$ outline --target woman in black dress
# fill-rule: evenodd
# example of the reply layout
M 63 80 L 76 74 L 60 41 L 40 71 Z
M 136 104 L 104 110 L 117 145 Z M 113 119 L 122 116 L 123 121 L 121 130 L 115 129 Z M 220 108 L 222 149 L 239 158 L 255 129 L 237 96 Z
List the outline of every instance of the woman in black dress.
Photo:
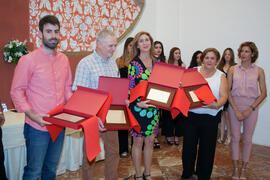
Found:
M 183 131 L 184 119 L 186 118 L 181 112 L 174 120 L 172 117 L 170 111 L 163 110 L 163 119 L 162 134 L 166 136 L 167 143 L 170 145 L 176 144 L 174 145 L 179 145 L 179 137 L 183 136 Z M 169 57 L 168 60 L 168 64 L 173 64 L 173 65 L 185 67 L 185 65 L 182 60 L 181 57 L 181 52 L 179 48 L 177 47 L 173 47 L 170 51 Z

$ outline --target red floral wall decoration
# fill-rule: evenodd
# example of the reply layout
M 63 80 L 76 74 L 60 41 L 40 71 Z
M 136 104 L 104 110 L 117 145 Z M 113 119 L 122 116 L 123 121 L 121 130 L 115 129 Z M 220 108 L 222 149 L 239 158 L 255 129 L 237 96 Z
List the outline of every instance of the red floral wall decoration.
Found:
M 95 47 L 95 41 L 96 33 L 105 28 L 107 28 L 115 32 L 118 38 L 122 38 L 134 25 L 138 19 L 143 8 L 144 2 L 145 1 L 139 0 L 74 0 L 70 1 L 64 0 L 29 0 L 29 20 L 30 34 L 29 36 L 30 40 L 36 48 L 40 46 L 40 39 L 38 35 L 38 23 L 40 18 L 48 14 L 56 15 L 61 23 L 61 41 L 59 45 L 59 50 L 65 52 L 91 52 Z

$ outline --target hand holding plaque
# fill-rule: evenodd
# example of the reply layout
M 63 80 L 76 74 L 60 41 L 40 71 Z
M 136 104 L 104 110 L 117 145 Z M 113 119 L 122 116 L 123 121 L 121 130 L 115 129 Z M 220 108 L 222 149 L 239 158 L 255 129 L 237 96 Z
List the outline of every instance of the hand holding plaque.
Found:
M 147 104 L 151 101 L 149 100 L 144 100 L 146 101 L 142 100 L 144 101 L 137 102 L 137 106 L 140 108 L 145 108 L 154 107 L 155 109 L 155 106 L 151 104 Z

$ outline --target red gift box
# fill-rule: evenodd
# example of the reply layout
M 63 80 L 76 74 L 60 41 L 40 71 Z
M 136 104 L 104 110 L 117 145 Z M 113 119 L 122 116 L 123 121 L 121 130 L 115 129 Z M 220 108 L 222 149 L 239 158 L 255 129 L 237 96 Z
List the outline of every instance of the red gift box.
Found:
M 192 68 L 184 71 L 184 73 L 181 79 L 181 89 L 178 90 L 175 95 L 175 99 L 173 102 L 171 111 L 173 119 L 174 118 L 180 113 L 180 110 L 186 117 L 188 114 L 188 110 L 194 108 L 199 107 L 203 105 L 202 102 L 209 104 L 216 99 L 208 85 L 208 83 L 204 78 L 197 70 L 197 68 Z
M 182 67 L 161 63 L 156 63 L 154 68 L 149 78 L 149 81 L 142 81 L 135 87 L 130 91 L 130 102 L 134 101 L 141 96 L 142 100 L 147 99 L 147 93 L 149 93 L 149 88 L 153 88 L 170 93 L 170 96 L 167 104 L 156 102 L 151 100 L 149 103 L 153 104 L 160 108 L 170 110 L 174 119 L 181 111 L 186 117 L 188 114 L 188 110 L 191 108 L 195 108 L 201 106 L 203 101 L 209 104 L 216 99 L 211 90 L 207 82 L 203 77 L 197 70 L 197 68 L 189 69 L 186 70 Z M 199 100 L 198 102 L 193 102 L 190 93 L 192 90 L 192 94 L 196 96 Z M 180 83 L 181 81 L 181 89 L 179 89 Z
M 190 109 L 199 107 L 203 105 L 202 102 L 209 104 L 216 99 L 208 85 L 208 83 L 205 79 L 197 69 L 197 68 L 186 69 L 185 71 L 181 81 L 181 87 L 183 88 L 186 95 L 190 102 Z
M 161 108 L 166 109 L 170 109 L 171 106 L 174 99 L 175 94 L 178 89 L 180 85 L 181 84 L 179 84 L 183 75 L 184 71 L 185 68 L 178 66 L 173 65 L 160 62 L 156 62 L 150 76 L 148 81 L 148 85 L 145 98 L 146 100 L 150 100 L 149 103 Z
M 111 77 L 100 76 L 99 79 L 99 84 L 98 89 L 112 94 L 112 101 L 111 105 L 119 105 L 123 106 L 127 103 L 124 101 L 128 99 L 128 97 L 129 79 L 125 78 Z
M 48 125 L 46 126 L 54 142 L 63 129 L 63 127 L 69 127 L 75 129 L 83 128 L 85 136 L 86 151 L 88 160 L 91 161 L 101 152 L 99 141 L 99 131 L 97 115 L 104 123 L 111 101 L 111 94 L 103 91 L 78 86 L 77 89 L 70 98 L 64 106 L 60 105 L 48 113 L 51 116 L 42 118 L 46 121 L 53 123 L 53 125 Z M 83 119 L 75 123 L 74 122 L 70 122 L 66 120 L 55 118 L 55 116 L 60 114 L 66 113 L 66 115 L 73 115 L 83 117 Z
M 100 76 L 102 77 L 99 77 L 99 87 L 98 89 L 108 92 L 112 94 L 112 101 L 111 106 L 106 118 L 104 125 L 107 130 L 117 130 L 130 129 L 132 128 L 136 130 L 140 131 L 140 127 L 137 121 L 132 114 L 129 109 L 126 105 L 126 100 L 128 100 L 129 79 L 125 78 L 109 77 Z
M 193 101 L 190 93 L 195 91 L 197 89 L 204 85 L 207 85 L 208 83 L 204 78 L 197 70 L 197 68 L 189 68 L 191 69 L 187 69 L 184 74 L 181 81 L 181 86 L 184 90 L 184 91 L 190 102 L 190 108 L 195 108 L 201 106 L 202 106 L 202 102 L 199 100 L 195 102 Z
M 81 122 L 89 119 L 94 116 L 96 116 L 105 103 L 106 100 L 108 99 L 109 93 L 99 90 L 84 87 L 78 86 L 77 89 L 70 98 L 64 106 L 60 105 L 57 107 L 52 111 L 54 113 L 50 113 L 50 117 L 44 117 L 43 119 L 53 124 L 74 129 L 78 129 L 82 128 L 81 123 Z M 67 114 L 79 116 L 85 118 L 81 120 L 77 122 L 72 122 L 58 118 L 54 117 L 62 113 L 66 113 Z

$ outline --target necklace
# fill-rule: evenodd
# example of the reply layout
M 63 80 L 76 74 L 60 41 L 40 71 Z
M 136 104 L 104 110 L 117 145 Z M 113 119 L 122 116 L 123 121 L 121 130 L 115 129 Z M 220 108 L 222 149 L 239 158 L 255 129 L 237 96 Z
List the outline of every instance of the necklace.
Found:
M 139 57 L 143 63 L 147 70 L 148 69 L 151 73 L 152 67 L 152 59 L 151 58 L 147 59 L 145 59 L 143 60 L 139 55 Z
M 209 72 L 210 71 L 206 71 L 202 66 L 201 71 L 202 75 L 206 78 L 208 78 L 212 76 L 216 71 L 216 69 L 213 70 Z

